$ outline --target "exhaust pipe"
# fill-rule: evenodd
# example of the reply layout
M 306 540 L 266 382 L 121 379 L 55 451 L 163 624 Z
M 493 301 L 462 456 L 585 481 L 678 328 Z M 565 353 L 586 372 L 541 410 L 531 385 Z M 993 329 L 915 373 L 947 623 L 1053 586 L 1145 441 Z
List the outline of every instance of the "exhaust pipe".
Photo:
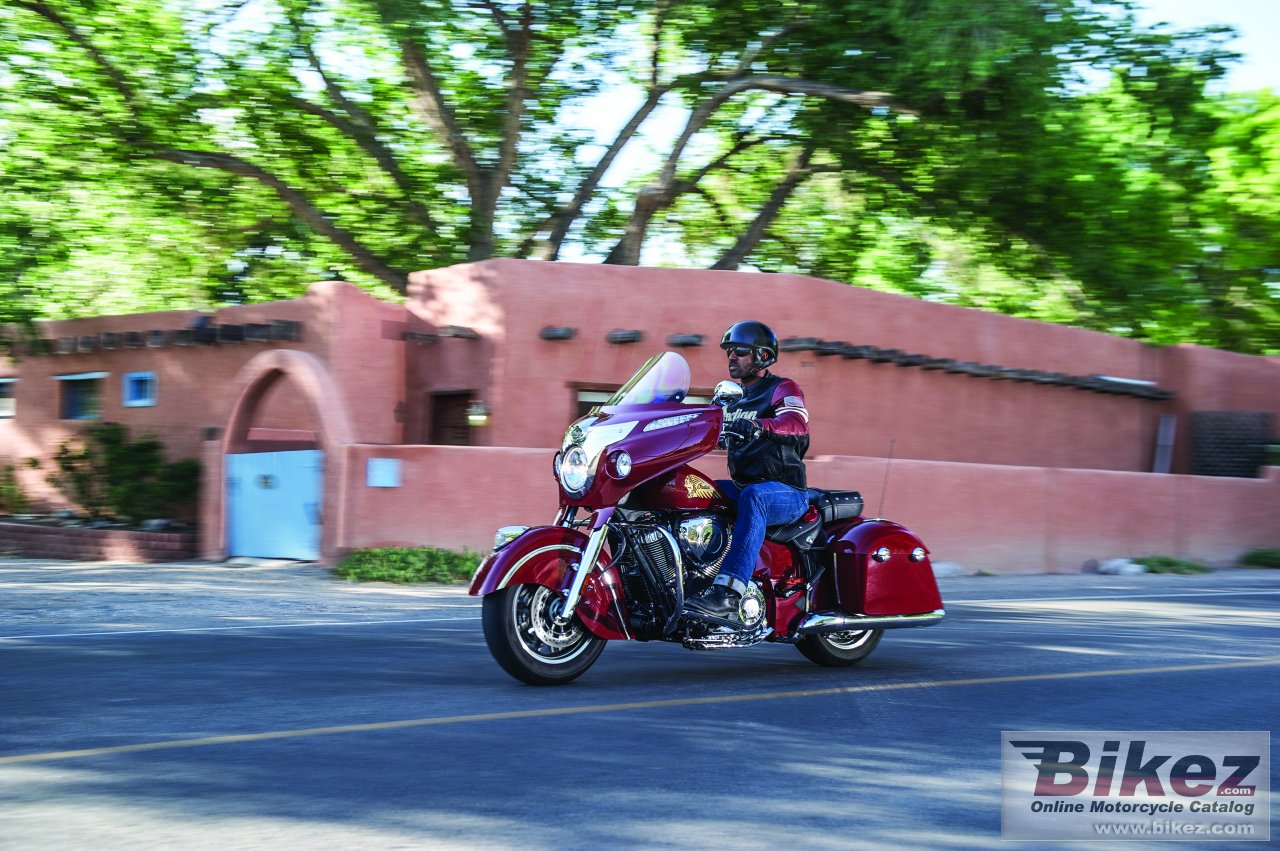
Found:
M 876 629 L 888 629 L 929 626 L 937 624 L 945 615 L 944 609 L 938 609 L 932 612 L 910 615 L 851 615 L 840 612 L 826 612 L 809 614 L 801 622 L 794 633 L 798 635 L 804 635 Z

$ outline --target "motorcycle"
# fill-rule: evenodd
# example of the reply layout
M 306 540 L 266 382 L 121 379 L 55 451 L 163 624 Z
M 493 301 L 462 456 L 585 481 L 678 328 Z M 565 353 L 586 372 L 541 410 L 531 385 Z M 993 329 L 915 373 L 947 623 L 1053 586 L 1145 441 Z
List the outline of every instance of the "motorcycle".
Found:
M 685 601 L 708 589 L 732 543 L 733 508 L 714 482 L 688 465 L 721 445 L 724 408 L 743 393 L 735 382 L 720 381 L 710 405 L 685 404 L 692 378 L 687 362 L 677 353 L 667 352 L 649 359 L 607 402 L 569 426 L 552 468 L 560 490 L 560 508 L 551 526 L 503 526 L 471 581 L 469 594 L 482 597 L 482 623 L 487 646 L 498 664 L 512 677 L 529 684 L 568 684 L 591 668 L 609 640 L 667 641 L 698 651 L 743 647 L 765 642 L 792 644 L 813 663 L 833 667 L 855 665 L 875 650 L 885 629 L 934 625 L 945 615 L 926 546 L 910 530 L 886 519 L 863 517 L 863 499 L 857 491 L 808 489 L 809 508 L 797 522 L 768 529 L 748 591 L 740 603 L 741 630 L 712 624 L 682 610 Z

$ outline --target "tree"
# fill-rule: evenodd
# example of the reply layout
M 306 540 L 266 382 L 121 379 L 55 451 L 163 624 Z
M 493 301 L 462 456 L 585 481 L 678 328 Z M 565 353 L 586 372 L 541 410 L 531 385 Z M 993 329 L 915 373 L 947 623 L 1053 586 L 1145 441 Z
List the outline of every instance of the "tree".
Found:
M 870 5 L 841 0 L 634 0 L 620 4 L 591 0 L 216 0 L 190 7 L 153 0 L 8 0 L 0 15 L 0 78 L 14 94 L 0 105 L 0 135 L 21 151 L 0 166 L 30 181 L 26 198 L 44 197 L 76 216 L 52 222 L 36 204 L 0 201 L 0 239 L 23 245 L 9 268 L 45 314 L 57 271 L 75 265 L 84 242 L 136 244 L 151 221 L 169 250 L 128 252 L 166 258 L 138 276 L 158 280 L 179 253 L 189 265 L 154 297 L 216 301 L 276 297 L 293 282 L 342 276 L 374 289 L 402 290 L 409 270 L 489 257 L 597 257 L 616 263 L 661 262 L 664 246 L 678 245 L 677 260 L 725 269 L 748 267 L 798 271 L 1157 338 L 1166 332 L 1217 341 L 1228 326 L 1193 322 L 1185 313 L 1198 273 L 1165 274 L 1168 257 L 1203 256 L 1190 228 L 1172 227 L 1214 183 L 1207 151 L 1225 115 L 1210 108 L 1204 89 L 1230 59 L 1221 28 L 1178 36 L 1139 29 L 1120 1 L 895 0 Z M 1005 275 L 1031 285 L 1000 287 L 998 298 L 964 283 Z M 622 172 L 626 156 L 656 145 L 653 169 Z M 674 130 L 654 126 L 661 111 L 680 117 Z

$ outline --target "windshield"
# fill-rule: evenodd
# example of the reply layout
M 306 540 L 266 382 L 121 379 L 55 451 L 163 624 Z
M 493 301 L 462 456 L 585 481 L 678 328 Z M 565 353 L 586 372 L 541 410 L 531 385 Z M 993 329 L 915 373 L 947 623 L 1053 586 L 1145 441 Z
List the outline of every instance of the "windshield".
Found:
M 665 402 L 681 402 L 688 395 L 691 379 L 690 367 L 682 356 L 673 352 L 665 352 L 648 360 L 607 402 L 606 406 L 642 405 Z

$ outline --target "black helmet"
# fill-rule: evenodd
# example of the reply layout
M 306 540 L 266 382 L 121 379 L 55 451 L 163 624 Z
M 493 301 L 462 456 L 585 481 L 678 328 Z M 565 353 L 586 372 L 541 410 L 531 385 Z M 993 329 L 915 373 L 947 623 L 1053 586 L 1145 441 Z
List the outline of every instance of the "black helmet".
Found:
M 754 350 L 756 365 L 763 370 L 777 362 L 778 343 L 776 335 L 769 327 L 760 322 L 748 320 L 738 322 L 729 327 L 723 335 L 720 347 L 725 350 L 735 346 L 749 346 Z

